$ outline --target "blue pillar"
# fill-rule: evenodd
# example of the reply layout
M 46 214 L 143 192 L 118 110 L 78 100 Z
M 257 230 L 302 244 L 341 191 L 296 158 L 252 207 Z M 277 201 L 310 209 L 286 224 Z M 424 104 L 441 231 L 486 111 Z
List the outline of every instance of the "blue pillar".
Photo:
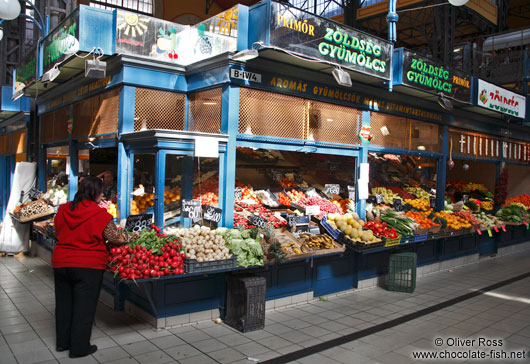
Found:
M 132 159 L 128 157 L 124 144 L 120 141 L 118 144 L 118 150 L 117 191 L 118 189 L 117 199 L 118 215 L 120 219 L 126 219 L 130 210 L 130 204 L 132 189 L 132 171 L 134 164 Z M 123 133 L 134 132 L 134 116 L 135 94 L 135 88 L 130 86 L 124 86 L 120 92 L 118 130 L 119 136 Z
M 164 223 L 164 199 L 165 177 L 165 171 L 166 151 L 160 150 L 156 153 L 155 162 L 155 205 L 154 203 L 155 224 L 160 227 L 163 227 Z
M 69 177 L 68 181 L 68 200 L 72 201 L 78 189 L 78 171 L 79 165 L 77 143 L 69 136 L 69 148 L 70 164 L 68 173 Z
M 436 192 L 436 211 L 440 211 L 444 210 L 445 192 L 447 165 L 449 152 L 448 149 L 449 141 L 448 126 L 443 126 L 442 135 L 442 156 L 438 160 L 437 169 Z
M 0 221 L 3 221 L 4 217 L 4 215 L 7 205 L 7 187 L 6 189 L 7 174 L 8 172 L 6 168 L 6 157 L 4 156 L 0 156 L 0 209 L 1 207 L 0 214 Z
M 369 142 L 362 141 L 358 160 L 357 171 L 356 175 L 357 181 L 355 181 L 357 186 L 357 194 L 359 197 L 359 192 L 360 186 L 357 185 L 358 181 L 360 177 L 360 163 L 368 163 L 368 152 Z M 360 218 L 364 220 L 366 211 L 366 199 L 359 199 L 357 205 L 357 212 Z M 362 125 L 370 125 L 370 110 L 362 110 Z
M 185 199 L 190 201 L 193 197 L 193 190 L 194 168 L 194 162 L 195 158 L 191 155 L 184 157 L 182 165 L 182 174 L 183 178 L 181 180 L 181 200 Z M 182 227 L 191 227 L 192 220 L 188 218 L 184 218 L 181 211 L 180 223 Z
M 238 133 L 239 111 L 239 86 L 226 85 L 223 87 L 222 98 L 221 132 L 228 135 L 226 151 L 224 154 L 224 173 L 223 180 L 219 180 L 220 189 L 223 189 L 222 195 L 224 199 L 220 200 L 220 206 L 223 210 L 223 217 L 221 221 L 222 226 L 233 227 L 234 201 L 234 195 L 236 171 L 236 137 Z

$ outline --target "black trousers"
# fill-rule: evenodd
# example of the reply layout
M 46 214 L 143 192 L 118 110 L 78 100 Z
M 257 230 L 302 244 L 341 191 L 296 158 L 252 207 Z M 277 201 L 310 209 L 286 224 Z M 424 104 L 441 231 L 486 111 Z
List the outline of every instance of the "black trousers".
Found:
M 103 278 L 104 270 L 85 268 L 55 268 L 54 270 L 56 309 L 55 308 L 56 324 L 56 346 L 66 349 L 70 348 L 70 354 L 77 355 L 85 355 L 89 353 L 91 332 L 101 288 Z

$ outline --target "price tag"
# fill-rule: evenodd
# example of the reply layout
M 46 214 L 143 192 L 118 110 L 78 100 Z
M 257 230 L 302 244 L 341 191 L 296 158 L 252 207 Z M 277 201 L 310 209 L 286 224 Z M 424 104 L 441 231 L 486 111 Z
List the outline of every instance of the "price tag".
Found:
M 375 199 L 376 197 L 376 203 L 378 204 L 382 204 L 383 202 L 383 198 L 382 194 L 376 194 Z
M 222 213 L 222 209 L 212 206 L 208 205 L 204 207 L 204 210 L 203 219 L 217 223 L 221 222 Z
M 503 231 L 503 232 L 507 232 L 506 231 L 505 225 L 501 225 L 501 227 Z
M 395 211 L 399 212 L 403 211 L 402 199 L 393 199 L 393 207 Z
M 258 215 L 255 215 L 253 214 L 249 216 L 249 220 L 250 224 L 263 229 L 268 225 L 268 221 L 264 218 Z
M 308 206 L 305 208 L 306 212 L 306 215 L 319 215 L 320 213 L 320 206 L 316 205 L 317 206 Z
M 488 232 L 488 236 L 491 237 L 492 237 L 492 233 L 490 229 L 488 229 L 487 232 Z
M 482 233 L 480 229 L 475 230 L 477 231 L 478 235 L 482 235 Z
M 340 193 L 340 185 L 338 184 L 325 184 L 325 191 L 324 191 L 327 195 L 338 194 Z
M 355 186 L 352 186 L 348 185 L 347 188 L 348 193 L 348 197 L 349 199 L 354 201 L 356 197 L 355 188 Z
M 139 232 L 144 229 L 150 227 L 152 220 L 153 215 L 151 214 L 139 214 L 137 215 L 132 215 L 127 218 L 126 223 L 124 229 L 125 231 L 134 232 Z
M 35 188 L 31 188 L 28 193 L 30 199 L 34 200 L 38 200 L 40 197 L 42 193 L 43 192 Z
M 297 222 L 297 215 L 295 214 L 287 214 L 287 219 L 289 227 L 290 226 L 296 226 Z
M 498 234 L 499 230 L 497 227 L 497 226 L 494 226 L 495 233 L 496 231 Z
M 469 195 L 465 194 L 464 194 L 462 198 L 462 200 L 465 204 L 469 199 Z
M 434 209 L 436 206 L 436 197 L 434 196 L 430 196 L 429 199 L 430 203 L 430 207 Z
M 181 199 L 182 205 L 182 216 L 186 218 L 191 218 L 194 223 L 202 218 L 201 202 L 198 200 L 187 200 L 183 199 L 182 201 Z
M 241 200 L 242 196 L 242 189 L 238 187 L 236 189 L 235 187 L 234 194 L 234 198 L 236 201 Z

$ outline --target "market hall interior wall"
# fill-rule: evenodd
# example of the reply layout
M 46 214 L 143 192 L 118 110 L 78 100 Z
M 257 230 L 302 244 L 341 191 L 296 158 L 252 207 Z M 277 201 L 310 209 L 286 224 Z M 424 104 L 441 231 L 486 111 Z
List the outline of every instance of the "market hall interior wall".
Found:
M 506 166 L 508 169 L 508 189 L 507 187 L 508 194 L 508 198 L 528 193 L 530 184 L 530 166 L 526 166 L 518 165 L 507 164 Z
M 496 167 L 496 163 L 492 162 L 483 162 L 467 160 L 454 159 L 455 166 L 451 169 L 447 168 L 447 182 L 459 181 L 480 183 L 484 184 L 489 191 L 493 192 L 495 187 Z M 466 172 L 463 167 L 464 163 L 470 166 Z

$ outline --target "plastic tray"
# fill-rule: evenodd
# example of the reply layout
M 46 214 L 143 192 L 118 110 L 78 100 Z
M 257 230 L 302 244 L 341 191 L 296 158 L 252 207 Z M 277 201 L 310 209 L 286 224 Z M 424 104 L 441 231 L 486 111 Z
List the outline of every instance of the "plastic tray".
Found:
M 427 232 L 428 233 L 420 234 L 415 234 L 414 237 L 414 242 L 420 242 L 424 241 L 428 239 L 429 233 Z
M 398 237 L 390 239 L 391 238 L 385 238 L 384 241 L 384 246 L 387 247 L 398 245 L 401 243 L 401 235 L 398 235 Z
M 321 220 L 320 219 L 320 224 L 328 234 L 336 240 L 339 238 L 340 232 L 340 231 L 335 229 L 330 225 L 327 222 L 327 216 L 323 216 Z
M 237 267 L 237 256 L 233 255 L 231 259 L 212 261 L 202 262 L 198 262 L 194 259 L 185 259 L 184 261 L 185 273 L 191 273 L 206 272 L 225 269 L 231 269 Z

